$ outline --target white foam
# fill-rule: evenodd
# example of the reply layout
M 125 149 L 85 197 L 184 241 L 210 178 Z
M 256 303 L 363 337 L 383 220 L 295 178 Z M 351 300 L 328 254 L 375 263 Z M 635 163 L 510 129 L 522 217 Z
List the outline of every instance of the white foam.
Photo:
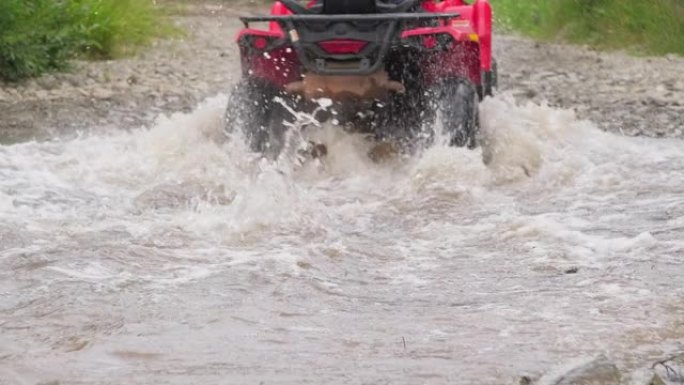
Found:
M 209 293 L 219 293 L 253 319 L 272 319 L 274 309 L 303 308 L 302 322 L 339 325 L 327 331 L 327 343 L 338 337 L 335 333 L 359 333 L 360 340 L 379 341 L 400 333 L 439 330 L 451 335 L 453 355 L 474 354 L 479 365 L 448 361 L 468 378 L 479 378 L 500 360 L 532 365 L 547 354 L 557 358 L 580 348 L 594 351 L 609 346 L 633 346 L 629 331 L 642 325 L 646 310 L 651 318 L 669 319 L 667 290 L 680 293 L 673 276 L 682 273 L 676 254 L 682 250 L 681 223 L 684 141 L 625 138 L 605 133 L 569 112 L 534 104 L 519 105 L 508 96 L 486 99 L 481 106 L 484 149 L 454 149 L 439 143 L 413 157 L 398 157 L 376 164 L 366 156 L 372 144 L 360 135 L 351 135 L 328 123 L 306 129 L 292 139 L 296 146 L 311 138 L 328 145 L 328 157 L 302 164 L 297 157 L 286 155 L 272 163 L 249 152 L 239 136 L 225 137 L 222 130 L 224 95 L 205 101 L 195 112 L 162 117 L 151 128 L 84 136 L 74 139 L 0 146 L 0 236 L 29 238 L 31 245 L 0 251 L 0 262 L 6 271 L 22 271 L 11 278 L 29 276 L 54 290 L 68 290 L 73 283 L 97 284 L 116 293 L 121 284 L 138 294 L 162 293 L 191 306 L 197 325 L 210 325 L 209 315 L 219 304 Z M 50 258 L 50 267 L 26 271 L 19 259 L 32 260 Z M 89 291 L 79 294 L 85 303 L 105 303 L 111 298 L 105 289 L 95 297 Z M 327 366 L 329 357 L 319 354 L 310 362 Z M 251 341 L 262 352 L 272 348 L 261 341 Z M 204 359 L 203 351 L 187 351 L 187 355 Z M 202 335 L 196 346 L 216 341 Z M 170 319 L 175 319 L 175 310 L 160 309 Z M 561 274 L 569 267 L 579 267 L 577 274 Z M 317 352 L 323 341 L 307 346 Z M 429 351 L 435 342 L 415 349 Z M 173 329 L 170 335 L 184 335 L 182 330 Z M 250 360 L 250 349 L 239 359 Z M 482 150 L 490 163 L 482 164 Z

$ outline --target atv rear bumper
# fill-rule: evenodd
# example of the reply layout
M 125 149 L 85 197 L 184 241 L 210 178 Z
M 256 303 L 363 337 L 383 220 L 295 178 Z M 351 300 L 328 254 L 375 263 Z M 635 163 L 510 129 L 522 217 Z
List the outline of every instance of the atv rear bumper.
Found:
M 361 14 L 317 15 L 313 14 L 254 16 L 240 18 L 248 29 L 250 22 L 276 22 L 285 33 L 284 43 L 291 45 L 295 50 L 300 62 L 307 72 L 322 75 L 373 75 L 383 68 L 385 59 L 390 48 L 397 43 L 397 38 L 410 22 L 423 23 L 433 21 L 439 26 L 445 25 L 447 21 L 459 17 L 459 13 L 393 13 L 391 14 Z M 322 42 L 345 40 L 357 44 L 356 49 L 332 52 L 321 47 Z M 338 66 L 337 62 L 354 63 L 354 65 Z

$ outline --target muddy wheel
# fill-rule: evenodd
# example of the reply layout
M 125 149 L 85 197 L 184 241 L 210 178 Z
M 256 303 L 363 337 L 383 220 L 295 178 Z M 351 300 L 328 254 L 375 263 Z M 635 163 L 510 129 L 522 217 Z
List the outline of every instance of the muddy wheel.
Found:
M 225 130 L 229 135 L 241 130 L 251 150 L 272 158 L 277 157 L 283 147 L 286 128 L 285 122 L 289 114 L 282 104 L 276 100 L 279 95 L 278 90 L 264 82 L 253 79 L 243 79 L 234 86 L 229 95 L 228 102 L 224 117 Z
M 479 120 L 478 105 L 478 98 L 476 87 L 467 81 L 454 79 L 446 81 L 438 87 L 436 94 L 436 106 L 443 130 L 449 140 L 449 145 L 460 147 L 466 146 L 471 149 L 477 147 L 478 143 Z
M 428 141 L 422 129 L 423 124 L 430 112 L 429 104 L 422 88 L 414 87 L 406 89 L 406 92 L 393 94 L 381 103 L 382 107 L 374 110 L 375 118 L 372 131 L 376 142 L 381 143 L 386 142 L 391 144 L 404 153 L 412 153 L 424 147 Z

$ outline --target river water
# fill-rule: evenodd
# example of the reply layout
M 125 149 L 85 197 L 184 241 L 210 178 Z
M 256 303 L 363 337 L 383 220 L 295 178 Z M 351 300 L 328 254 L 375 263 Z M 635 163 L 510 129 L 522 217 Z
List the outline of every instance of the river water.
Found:
M 203 103 L 192 114 L 163 117 L 151 128 L 0 146 L 0 384 L 273 384 L 510 384 L 523 374 L 539 375 L 574 359 L 604 353 L 630 374 L 681 348 L 684 340 L 684 140 L 626 138 L 600 131 L 591 123 L 577 120 L 572 113 L 538 105 L 519 105 L 504 95 L 480 105 L 490 164 L 483 166 L 481 152 L 435 145 L 418 155 L 373 163 L 364 155 L 369 145 L 359 138 L 325 126 L 315 134 L 329 145 L 328 158 L 300 164 L 289 156 L 274 164 L 251 156 L 238 141 L 215 141 L 226 97 L 219 96 Z

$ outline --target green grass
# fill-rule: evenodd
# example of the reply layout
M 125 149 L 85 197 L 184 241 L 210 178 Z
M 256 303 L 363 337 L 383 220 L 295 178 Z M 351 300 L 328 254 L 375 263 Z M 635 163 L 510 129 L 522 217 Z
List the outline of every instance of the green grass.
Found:
M 557 39 L 575 43 L 587 44 L 595 47 L 607 49 L 626 49 L 635 54 L 663 54 L 674 53 L 684 55 L 684 0 L 490 0 L 494 9 L 495 20 L 499 25 L 510 28 L 539 39 Z
M 145 46 L 158 37 L 174 33 L 175 29 L 152 0 L 0 0 L 0 79 L 7 81 L 15 81 L 39 75 L 48 71 L 67 69 L 70 60 L 76 57 L 99 58 L 113 58 L 128 55 Z

